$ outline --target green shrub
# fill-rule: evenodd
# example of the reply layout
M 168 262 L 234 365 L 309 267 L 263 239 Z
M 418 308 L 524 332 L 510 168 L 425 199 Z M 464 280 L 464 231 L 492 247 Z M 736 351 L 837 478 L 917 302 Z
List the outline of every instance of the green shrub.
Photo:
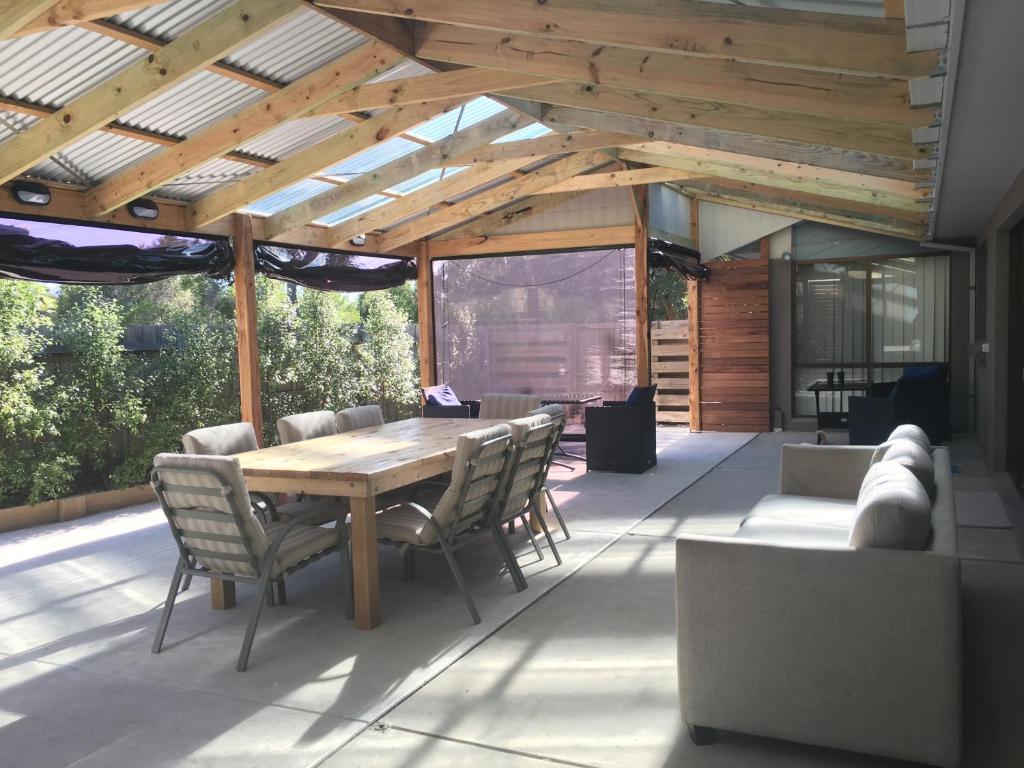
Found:
M 389 419 L 407 418 L 415 414 L 415 407 L 418 402 L 417 389 L 418 385 L 413 340 L 407 331 L 408 317 L 396 305 L 393 299 L 385 291 L 363 294 L 364 328 L 367 339 L 357 348 L 361 367 L 361 399 L 367 403 L 380 403 Z

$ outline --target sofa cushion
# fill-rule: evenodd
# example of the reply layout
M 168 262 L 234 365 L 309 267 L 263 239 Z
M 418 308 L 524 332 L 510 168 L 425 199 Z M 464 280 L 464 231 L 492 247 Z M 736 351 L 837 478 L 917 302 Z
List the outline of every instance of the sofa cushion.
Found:
M 893 462 L 903 465 L 912 472 L 925 490 L 930 500 L 934 502 L 936 489 L 934 463 L 929 452 L 925 450 L 916 442 L 906 438 L 898 438 L 883 443 L 876 448 L 871 460 L 872 466 L 880 461 Z
M 779 520 L 799 524 L 823 525 L 842 529 L 847 534 L 853 523 L 857 509 L 855 501 L 835 498 L 771 494 L 763 497 L 748 514 L 747 519 L 764 519 Z
M 857 502 L 857 513 L 849 535 L 849 545 L 859 548 L 868 547 L 922 550 L 927 546 L 931 530 L 931 502 L 923 487 L 911 471 L 901 464 L 891 461 L 882 461 L 871 466 L 865 476 Z
M 930 440 L 926 432 L 919 426 L 912 424 L 901 424 L 894 429 L 890 434 L 888 440 L 903 439 L 908 439 L 913 441 L 919 445 L 930 454 L 932 448 Z
M 778 546 L 799 547 L 822 549 L 844 549 L 849 546 L 847 529 L 834 526 L 799 523 L 776 519 L 747 517 L 733 538 Z

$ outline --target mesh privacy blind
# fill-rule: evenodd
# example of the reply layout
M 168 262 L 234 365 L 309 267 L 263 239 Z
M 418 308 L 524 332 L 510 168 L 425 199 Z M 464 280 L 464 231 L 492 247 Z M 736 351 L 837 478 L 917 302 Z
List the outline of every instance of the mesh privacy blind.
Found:
M 635 382 L 636 350 L 634 256 L 631 247 L 599 250 L 440 261 L 434 263 L 435 332 L 438 382 L 450 384 L 461 399 L 476 399 L 487 392 L 513 392 L 546 395 L 594 393 L 610 400 L 624 400 Z

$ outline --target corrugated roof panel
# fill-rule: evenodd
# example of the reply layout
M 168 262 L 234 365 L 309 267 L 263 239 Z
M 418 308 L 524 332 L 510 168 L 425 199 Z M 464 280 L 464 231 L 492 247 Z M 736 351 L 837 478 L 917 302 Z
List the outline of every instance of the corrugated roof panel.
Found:
M 373 147 L 346 159 L 325 171 L 326 175 L 345 177 L 355 176 L 366 172 L 416 151 L 421 148 L 420 144 L 398 137 L 394 137 Z
M 62 107 L 116 73 L 147 55 L 145 51 L 135 46 L 74 26 L 69 26 L 43 33 L 0 42 L 0 95 L 53 107 Z
M 374 83 L 406 78 L 417 77 L 433 73 L 434 71 L 414 60 L 408 59 L 369 81 Z
M 35 117 L 18 113 L 0 110 L 0 143 L 17 134 L 22 132 L 37 121 Z
M 59 152 L 56 158 L 85 178 L 79 178 L 79 183 L 86 180 L 94 184 L 103 180 L 132 164 L 163 149 L 160 145 L 115 134 L 97 131 L 90 134 Z
M 353 123 L 333 115 L 325 115 L 288 121 L 238 148 L 242 151 L 257 156 L 273 159 L 279 159 L 311 146 L 350 127 Z
M 314 223 L 332 226 L 347 220 L 392 201 L 392 198 L 379 195 L 373 195 L 366 198 L 315 221 Z
M 298 14 L 275 26 L 226 58 L 228 63 L 278 82 L 291 82 L 326 64 L 330 61 L 356 48 L 368 40 L 365 36 L 313 10 L 305 9 Z
M 218 158 L 207 163 L 178 178 L 157 190 L 155 195 L 187 201 L 193 201 L 227 184 L 238 180 L 252 173 L 257 169 L 252 166 L 221 158 Z
M 459 167 L 452 167 L 445 169 L 432 169 L 393 186 L 388 190 L 397 194 L 406 195 L 431 185 L 439 181 L 443 178 L 447 179 L 465 170 L 468 167 L 463 166 Z
M 120 121 L 132 126 L 167 134 L 184 137 L 240 108 L 261 98 L 266 94 L 259 89 L 208 71 L 200 71 L 172 88 L 123 115 Z
M 550 128 L 540 123 L 532 123 L 524 127 L 493 141 L 494 144 L 516 141 L 527 140 L 544 136 L 553 132 Z
M 438 116 L 407 132 L 412 135 L 433 142 L 448 137 L 456 130 L 456 125 L 460 131 L 504 110 L 504 106 L 487 97 L 477 97 L 468 102 L 462 107 L 453 109 L 446 113 Z
M 114 16 L 111 20 L 117 24 L 162 40 L 168 40 L 179 36 L 184 32 L 231 4 L 235 0 L 174 0 L 170 2 Z
M 308 179 L 289 186 L 266 197 L 243 209 L 259 215 L 271 215 L 317 195 L 327 190 L 332 189 L 335 185 L 320 181 Z

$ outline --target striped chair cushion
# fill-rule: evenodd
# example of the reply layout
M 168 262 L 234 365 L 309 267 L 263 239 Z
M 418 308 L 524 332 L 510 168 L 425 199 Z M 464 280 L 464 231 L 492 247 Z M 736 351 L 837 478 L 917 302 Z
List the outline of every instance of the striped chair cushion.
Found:
M 279 441 L 283 445 L 338 433 L 333 412 L 328 410 L 289 415 L 278 419 L 277 426 Z
M 540 407 L 540 396 L 524 394 L 502 394 L 489 393 L 481 395 L 479 418 L 484 419 L 515 419 L 524 417 L 531 411 Z
M 338 432 L 346 432 L 385 424 L 384 416 L 380 405 L 368 405 L 343 409 L 336 414 Z
M 252 424 L 247 422 L 237 423 L 213 426 L 190 431 L 182 437 L 183 446 L 186 454 L 226 456 L 258 449 L 256 435 Z

